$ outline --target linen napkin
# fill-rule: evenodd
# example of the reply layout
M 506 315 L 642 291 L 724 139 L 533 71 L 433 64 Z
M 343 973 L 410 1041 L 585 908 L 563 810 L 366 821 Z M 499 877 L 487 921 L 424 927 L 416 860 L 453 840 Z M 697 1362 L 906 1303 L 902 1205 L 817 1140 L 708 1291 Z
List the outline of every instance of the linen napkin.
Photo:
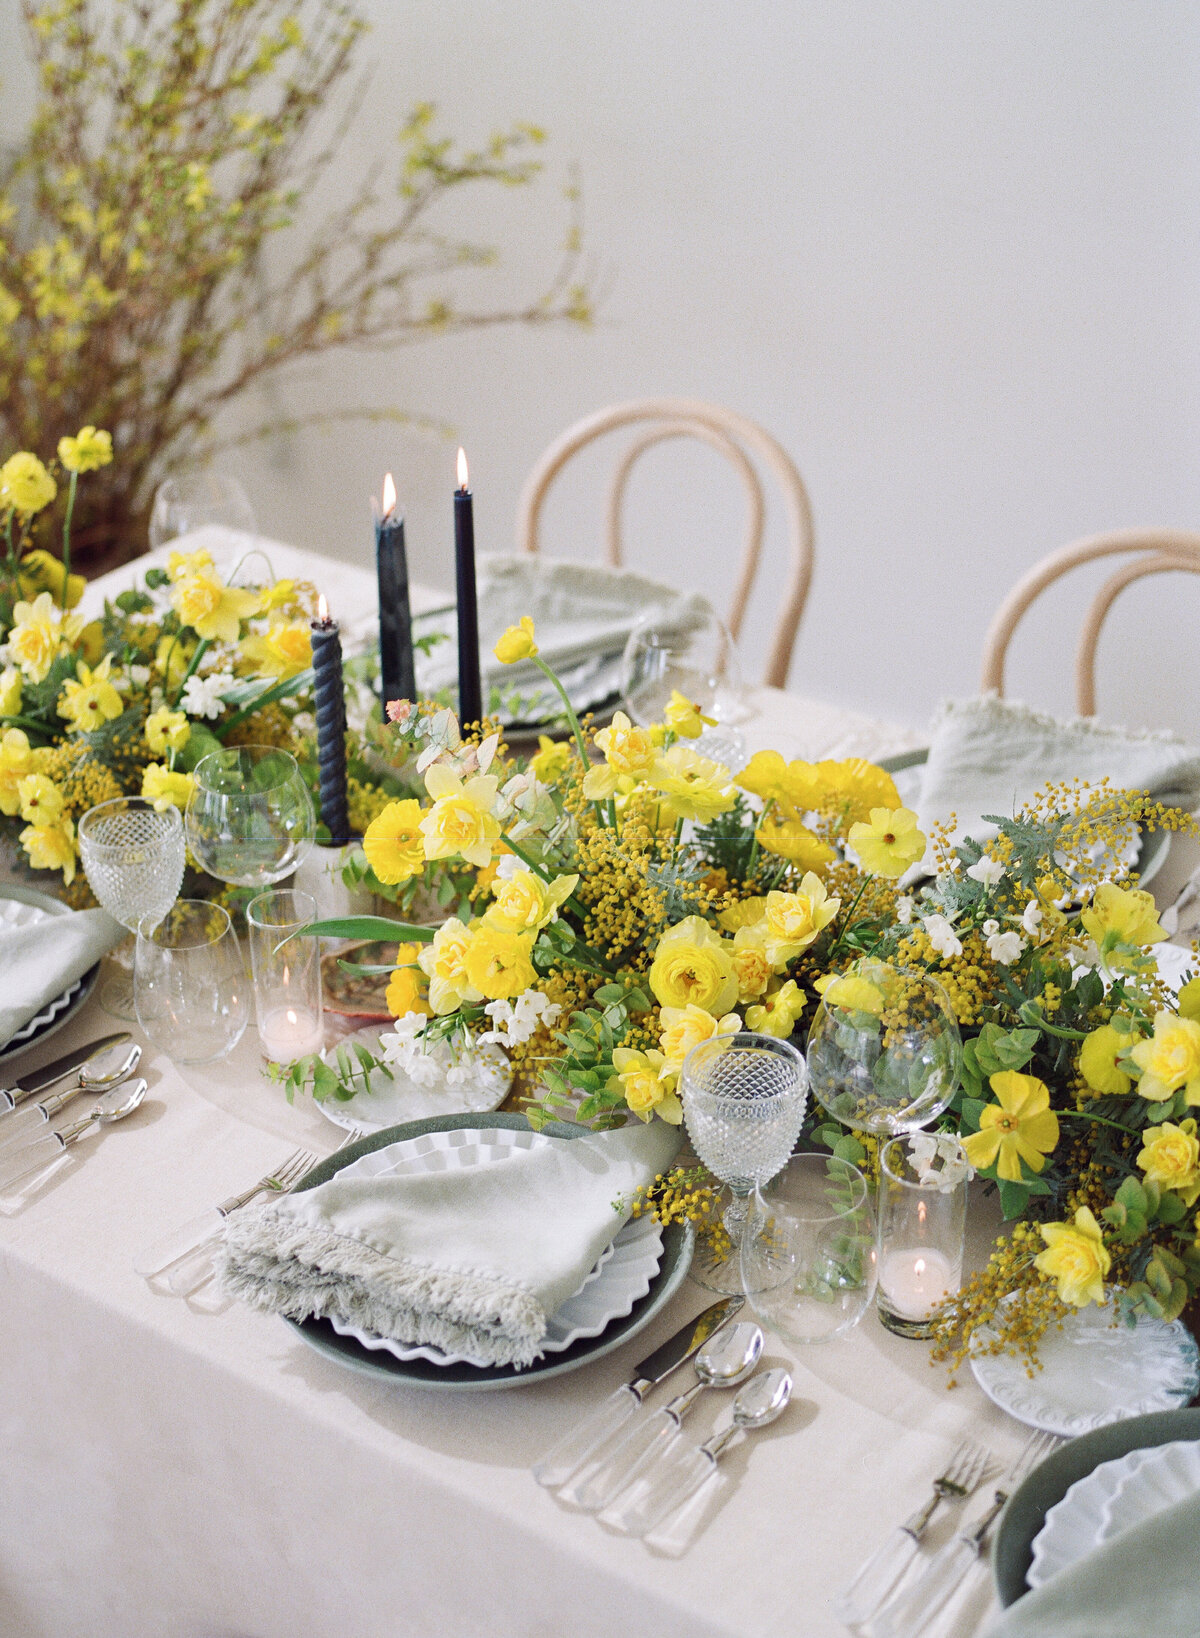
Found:
M 681 1144 L 678 1129 L 656 1121 L 574 1139 L 551 1139 L 494 1164 L 443 1172 L 330 1180 L 322 1185 L 232 1215 L 215 1262 L 224 1290 L 255 1307 L 294 1318 L 333 1317 L 399 1341 L 432 1344 L 498 1365 L 529 1364 L 537 1357 L 549 1317 L 576 1290 L 629 1215 L 613 1209 L 668 1166 Z
M 988 1630 L 986 1638 L 1142 1638 L 1200 1638 L 1200 1607 L 1194 1562 L 1196 1541 L 1200 1538 L 1200 1495 L 1194 1495 L 1122 1532 L 1011 1605 Z
M 78 979 L 125 936 L 125 929 L 101 908 L 54 916 L 30 926 L 6 926 L 0 920 L 0 1047 L 7 1044 L 14 1033 Z
M 945 703 L 935 719 L 917 805 L 923 829 L 956 815 L 955 837 L 971 836 L 980 840 L 995 835 L 995 827 L 981 822 L 983 813 L 1009 816 L 1048 781 L 1098 780 L 1108 775 L 1115 787 L 1147 791 L 1164 804 L 1190 810 L 1200 804 L 1200 750 L 1165 732 L 1130 732 L 1089 719 L 1061 720 L 991 695 L 980 698 Z

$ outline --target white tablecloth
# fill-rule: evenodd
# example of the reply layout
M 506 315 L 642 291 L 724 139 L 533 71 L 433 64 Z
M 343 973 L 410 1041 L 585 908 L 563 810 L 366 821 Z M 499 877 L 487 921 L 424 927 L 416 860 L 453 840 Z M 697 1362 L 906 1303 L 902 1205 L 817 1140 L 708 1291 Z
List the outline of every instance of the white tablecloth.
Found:
M 924 1499 L 930 1481 L 966 1430 L 1007 1457 L 1021 1444 L 1020 1430 L 985 1401 L 969 1376 L 951 1393 L 922 1345 L 891 1337 L 870 1314 L 847 1340 L 789 1355 L 797 1400 L 779 1423 L 729 1455 L 720 1508 L 683 1556 L 660 1555 L 565 1509 L 531 1480 L 529 1464 L 709 1298 L 690 1283 L 654 1327 L 602 1362 L 549 1383 L 496 1394 L 448 1395 L 378 1384 L 319 1358 L 284 1323 L 238 1308 L 208 1315 L 150 1289 L 132 1270 L 137 1252 L 199 1210 L 256 1179 L 298 1144 L 326 1153 L 340 1136 L 311 1105 L 293 1108 L 263 1075 L 252 1031 L 226 1063 L 185 1073 L 151 1050 L 143 1063 L 151 1091 L 138 1114 L 77 1148 L 34 1196 L 0 1201 L 0 1407 L 7 1455 L 0 1473 L 0 1632 L 8 1638 L 539 1638 L 610 1638 L 616 1631 L 677 1638 L 812 1638 L 842 1632 L 827 1603 L 883 1533 Z M 909 738 L 833 708 L 762 690 L 751 740 L 808 756 L 888 751 Z M 27 1069 L 115 1026 L 97 1003 L 20 1067 Z M 936 1631 L 974 1633 L 991 1594 L 980 1574 Z M 699 1440 L 727 1407 L 715 1393 L 700 1402 L 690 1427 Z M 370 598 L 369 577 L 337 566 L 338 603 L 354 584 Z M 301 553 L 276 568 L 299 573 Z

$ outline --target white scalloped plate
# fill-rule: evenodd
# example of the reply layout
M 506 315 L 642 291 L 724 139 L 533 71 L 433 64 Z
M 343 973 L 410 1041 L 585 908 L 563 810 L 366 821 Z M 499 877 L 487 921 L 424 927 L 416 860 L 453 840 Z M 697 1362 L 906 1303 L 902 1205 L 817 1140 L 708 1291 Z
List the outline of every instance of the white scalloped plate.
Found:
M 1061 1500 L 1046 1512 L 1044 1525 L 1033 1542 L 1031 1565 L 1025 1577 L 1031 1588 L 1040 1586 L 1094 1549 L 1102 1541 L 1107 1509 L 1117 1489 L 1131 1471 L 1156 1452 L 1151 1448 L 1137 1450 L 1102 1464 L 1071 1486 Z
M 35 1041 L 55 1031 L 90 993 L 98 969 L 94 968 L 43 1007 L 41 1011 L 12 1034 L 0 1051 L 0 1064 L 17 1055 Z M 71 913 L 67 905 L 36 890 L 16 884 L 7 884 L 0 888 L 0 937 L 6 931 L 35 926 L 56 916 Z
M 1122 1475 L 1107 1504 L 1100 1541 L 1106 1541 L 1200 1491 L 1200 1444 L 1194 1441 L 1179 1441 L 1138 1453 L 1144 1460 L 1130 1466 Z
M 345 1101 L 326 1099 L 316 1105 L 324 1116 L 339 1127 L 363 1136 L 412 1121 L 448 1114 L 492 1112 L 502 1104 L 511 1086 L 511 1072 L 497 1074 L 464 1086 L 451 1086 L 444 1083 L 431 1087 L 419 1086 L 398 1069 L 390 1080 L 379 1071 L 372 1072 L 362 1091 Z M 386 1026 L 372 1025 L 355 1032 L 322 1053 L 327 1063 L 332 1060 L 337 1044 L 351 1047 L 356 1041 L 377 1055 L 381 1033 L 386 1033 Z M 507 1065 L 507 1056 L 498 1045 L 495 1049 Z
M 564 1351 L 578 1339 L 598 1336 L 612 1320 L 625 1316 L 648 1290 L 662 1258 L 662 1230 L 652 1217 L 641 1217 L 626 1222 L 577 1290 L 549 1319 L 540 1357 Z M 342 1177 L 374 1177 L 451 1170 L 501 1163 L 520 1151 L 539 1147 L 551 1141 L 535 1133 L 503 1128 L 433 1132 L 366 1154 L 338 1173 Z M 332 1329 L 373 1351 L 384 1350 L 402 1361 L 422 1359 L 438 1365 L 467 1364 L 480 1366 L 486 1363 L 470 1356 L 447 1353 L 431 1345 L 408 1345 L 332 1318 Z
M 1063 1437 L 1075 1437 L 1124 1418 L 1184 1407 L 1200 1387 L 1200 1349 L 1180 1321 L 1164 1322 L 1142 1317 L 1134 1328 L 1112 1326 L 1113 1308 L 1092 1305 L 1069 1315 L 1060 1330 L 1052 1327 L 1038 1346 L 1043 1368 L 1030 1380 L 1023 1358 L 1010 1353 L 972 1356 L 971 1368 L 985 1395 L 1020 1422 Z M 977 1334 L 982 1342 L 994 1337 L 991 1327 L 981 1327 Z M 1003 1301 L 1010 1304 L 1019 1294 L 1014 1293 Z

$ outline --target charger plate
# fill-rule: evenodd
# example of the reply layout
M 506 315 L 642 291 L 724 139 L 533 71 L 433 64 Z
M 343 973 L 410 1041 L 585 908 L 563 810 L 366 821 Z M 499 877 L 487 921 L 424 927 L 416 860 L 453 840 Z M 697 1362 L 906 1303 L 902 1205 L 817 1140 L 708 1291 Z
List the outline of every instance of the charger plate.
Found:
M 0 1053 L 1 1065 L 52 1036 L 85 1005 L 98 979 L 99 967 L 99 963 L 42 1008 L 37 1015 L 13 1033 Z M 36 889 L 15 883 L 5 883 L 0 888 L 0 937 L 5 928 L 17 928 L 32 925 L 48 917 L 71 914 L 69 907 L 61 901 Z
M 438 1365 L 425 1359 L 402 1360 L 366 1348 L 349 1336 L 339 1336 L 329 1321 L 314 1318 L 299 1322 L 285 1319 L 316 1352 L 342 1366 L 380 1381 L 423 1389 L 457 1392 L 495 1391 L 535 1383 L 578 1369 L 617 1349 L 647 1327 L 672 1299 L 686 1278 L 693 1251 L 694 1233 L 689 1224 L 671 1224 L 664 1228 L 662 1258 L 646 1292 L 625 1315 L 614 1319 L 599 1336 L 581 1337 L 560 1353 L 551 1354 L 523 1369 L 511 1366 Z M 362 1157 L 378 1149 L 432 1132 L 499 1129 L 528 1132 L 528 1123 L 522 1115 L 492 1113 L 435 1117 L 390 1128 L 364 1137 L 317 1164 L 297 1186 L 297 1192 L 319 1185 Z M 588 1128 L 553 1121 L 543 1129 L 547 1137 L 571 1139 L 588 1135 Z

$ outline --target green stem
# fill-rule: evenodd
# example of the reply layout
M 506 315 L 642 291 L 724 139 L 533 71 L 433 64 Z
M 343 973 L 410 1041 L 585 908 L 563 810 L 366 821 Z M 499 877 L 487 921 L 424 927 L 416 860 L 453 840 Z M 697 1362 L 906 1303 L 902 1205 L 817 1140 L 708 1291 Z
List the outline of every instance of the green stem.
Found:
M 836 954 L 846 941 L 846 936 L 852 925 L 851 919 L 870 881 L 869 876 L 861 884 L 848 910 L 841 930 L 829 951 L 830 956 Z
M 1050 1024 L 1033 1002 L 1027 1002 L 1019 1008 L 1019 1015 L 1024 1023 L 1060 1039 L 1071 1041 L 1082 1041 L 1088 1039 L 1088 1032 L 1071 1030 Z
M 13 715 L 0 717 L 0 722 L 7 726 L 11 726 L 34 732 L 44 738 L 53 739 L 55 730 L 40 720 L 20 715 Z
M 214 733 L 219 740 L 265 706 L 287 696 L 292 690 L 293 678 L 284 678 L 269 686 L 240 709 Z
M 78 472 L 71 472 L 66 510 L 63 527 L 63 538 L 62 559 L 64 573 L 61 600 L 61 607 L 64 615 L 68 606 L 68 584 L 70 573 L 71 554 L 70 547 L 70 534 L 78 482 Z
M 5 527 L 7 562 L 9 572 L 13 579 L 14 598 L 20 596 L 18 577 L 18 565 L 13 538 L 13 508 L 9 507 L 5 520 Z
M 684 821 L 681 816 L 677 821 L 673 839 L 673 851 L 678 851 L 682 837 Z
M 200 661 L 210 646 L 209 639 L 200 639 L 195 652 L 181 681 L 172 703 L 172 707 L 177 707 L 188 681 L 195 672 Z M 169 673 L 170 655 L 169 650 L 167 664 Z
M 554 687 L 560 696 L 568 723 L 572 731 L 580 758 L 585 772 L 590 765 L 590 760 L 579 720 L 563 685 L 552 669 L 539 656 L 533 655 L 533 662 Z M 602 802 L 593 803 L 600 825 L 605 825 L 605 816 Z
M 1136 1129 L 1130 1128 L 1108 1118 L 1088 1112 L 1076 1110 L 1059 1110 L 1059 1118 L 1080 1118 L 1108 1126 L 1134 1136 L 1143 1135 Z

